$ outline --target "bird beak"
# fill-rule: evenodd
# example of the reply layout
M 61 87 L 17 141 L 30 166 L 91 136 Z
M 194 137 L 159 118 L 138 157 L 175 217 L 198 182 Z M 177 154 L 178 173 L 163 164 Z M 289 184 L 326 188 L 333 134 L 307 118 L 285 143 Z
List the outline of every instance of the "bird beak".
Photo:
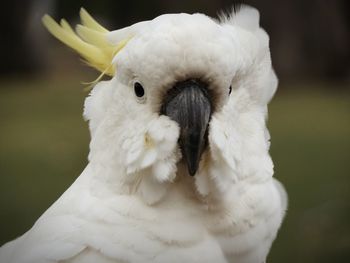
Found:
M 208 143 L 208 126 L 212 111 L 212 106 L 209 94 L 205 84 L 196 80 L 189 80 L 177 83 L 173 88 L 168 91 L 164 99 L 161 109 L 161 114 L 166 115 L 179 124 L 180 128 L 179 144 L 183 158 L 187 165 L 189 174 L 192 176 L 197 172 L 201 156 Z

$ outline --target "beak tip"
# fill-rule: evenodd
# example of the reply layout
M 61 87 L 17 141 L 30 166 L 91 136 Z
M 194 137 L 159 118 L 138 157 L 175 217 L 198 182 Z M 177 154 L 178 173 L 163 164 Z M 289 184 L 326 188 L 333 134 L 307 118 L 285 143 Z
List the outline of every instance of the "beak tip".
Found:
M 189 167 L 188 171 L 190 176 L 194 176 L 196 174 L 197 170 L 198 169 L 190 169 Z
M 186 158 L 187 166 L 188 170 L 188 174 L 191 176 L 195 176 L 198 170 L 199 164 L 199 158 L 196 159 L 198 160 L 194 160 L 190 158 Z
M 198 170 L 200 161 L 201 151 L 198 147 L 195 152 L 190 150 L 187 148 L 186 147 L 184 151 L 183 149 L 184 159 L 187 165 L 188 174 L 191 176 L 195 176 L 195 175 Z

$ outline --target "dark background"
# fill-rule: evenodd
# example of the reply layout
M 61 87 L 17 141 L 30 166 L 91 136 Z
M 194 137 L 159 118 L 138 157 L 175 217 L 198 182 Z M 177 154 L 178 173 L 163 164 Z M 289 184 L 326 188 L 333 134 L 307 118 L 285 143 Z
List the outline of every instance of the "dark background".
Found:
M 279 90 L 270 105 L 269 126 L 272 137 L 271 154 L 275 164 L 275 176 L 286 185 L 290 200 L 288 213 L 277 239 L 272 248 L 268 262 L 347 262 L 350 257 L 350 91 L 350 2 L 346 0 L 331 1 L 321 0 L 264 0 L 243 1 L 259 9 L 263 28 L 269 33 L 273 64 L 280 81 Z M 0 71 L 0 245 L 28 230 L 35 221 L 63 192 L 80 173 L 86 164 L 89 138 L 87 127 L 81 116 L 83 101 L 87 94 L 81 82 L 94 80 L 98 74 L 81 63 L 79 57 L 50 36 L 41 25 L 42 14 L 48 13 L 56 19 L 64 17 L 74 25 L 78 22 L 79 7 L 83 6 L 102 24 L 111 30 L 123 27 L 139 21 L 151 19 L 161 14 L 183 12 L 191 13 L 200 12 L 214 17 L 222 10 L 230 10 L 234 2 L 226 0 L 206 1 L 167 1 L 163 0 L 135 1 L 102 0 L 98 1 L 43 0 L 7 1 L 1 16 L 2 28 L 0 46 L 1 50 Z

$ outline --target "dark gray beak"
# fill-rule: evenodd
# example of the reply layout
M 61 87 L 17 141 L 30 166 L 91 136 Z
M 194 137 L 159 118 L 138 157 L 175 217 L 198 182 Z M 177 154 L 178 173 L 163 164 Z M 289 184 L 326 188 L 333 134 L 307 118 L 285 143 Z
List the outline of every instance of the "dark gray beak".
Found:
M 177 83 L 165 96 L 161 109 L 161 113 L 168 116 L 179 124 L 180 128 L 179 144 L 181 149 L 183 158 L 187 165 L 189 174 L 193 176 L 197 171 L 201 157 L 208 143 L 208 126 L 212 111 L 212 107 L 209 93 L 205 84 L 196 80 L 188 80 L 186 81 Z

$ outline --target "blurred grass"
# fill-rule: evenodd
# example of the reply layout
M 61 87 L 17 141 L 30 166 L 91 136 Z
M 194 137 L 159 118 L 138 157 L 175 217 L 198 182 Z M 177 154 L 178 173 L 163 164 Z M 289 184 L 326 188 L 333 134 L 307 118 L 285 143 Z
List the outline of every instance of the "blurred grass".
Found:
M 268 263 L 291 262 L 346 262 L 350 255 L 350 113 L 350 92 L 343 89 L 337 89 L 332 92 L 332 87 L 313 87 L 296 85 L 285 89 L 282 87 L 270 105 L 269 126 L 272 138 L 271 154 L 275 163 L 275 176 L 286 185 L 290 200 L 287 216 L 270 254 Z M 80 173 L 86 164 L 89 138 L 87 125 L 81 117 L 85 93 L 77 80 L 48 79 L 28 81 L 0 81 L 0 88 L 0 215 L 0 244 L 14 238 L 30 228 L 37 218 L 55 201 Z
M 336 262 L 348 262 L 350 255 L 350 139 L 350 94 L 349 89 L 336 87 L 332 85 L 320 85 L 313 87 L 301 85 L 287 89 L 281 89 L 270 105 L 269 110 L 269 127 L 272 139 L 271 154 L 275 164 L 275 176 L 285 184 L 289 197 L 289 206 L 286 218 L 278 237 L 273 246 L 269 262 L 305 262 L 309 263 Z
M 1 125 L 0 148 L 0 229 L 0 244 L 17 236 L 29 229 L 39 216 L 55 201 L 80 173 L 85 166 L 88 148 L 89 137 L 86 123 L 82 119 L 83 98 L 87 95 L 79 85 L 79 81 L 63 82 L 58 79 L 53 80 L 15 81 L 2 81 L 0 91 L 0 121 Z

